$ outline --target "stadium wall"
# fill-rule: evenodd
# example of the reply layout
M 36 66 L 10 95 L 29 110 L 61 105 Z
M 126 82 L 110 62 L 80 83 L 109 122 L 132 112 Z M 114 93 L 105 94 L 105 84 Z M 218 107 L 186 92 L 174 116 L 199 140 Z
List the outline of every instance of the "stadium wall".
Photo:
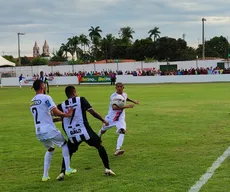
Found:
M 122 82 L 128 84 L 144 84 L 165 83 L 192 83 L 213 82 L 229 82 L 230 80 L 230 74 L 223 74 L 219 75 L 199 75 L 169 76 L 141 76 L 121 75 L 117 76 L 117 82 Z M 78 84 L 78 80 L 76 76 L 69 76 L 65 77 L 54 77 L 52 81 L 48 82 L 52 85 L 58 86 L 59 85 Z M 8 86 L 19 86 L 18 78 L 2 78 L 0 82 L 1 82 L 1 87 Z M 23 81 L 22 85 L 27 86 L 31 86 L 33 82 L 33 78 L 32 77 L 29 81 L 27 77 L 27 84 Z M 93 83 L 96 84 L 103 84 L 101 83 Z M 108 82 L 104 84 L 109 84 Z M 83 83 L 86 84 L 88 83 Z
M 88 71 L 86 72 L 95 71 L 108 71 L 112 70 L 113 71 L 120 70 L 124 72 L 127 71 L 135 71 L 143 69 L 143 70 L 150 69 L 154 69 L 152 68 L 159 69 L 161 64 L 166 66 L 167 62 L 155 62 L 151 63 L 137 62 L 130 62 L 128 63 L 119 63 L 95 64 L 73 65 L 51 66 L 31 66 L 9 67 L 1 67 L 0 69 L 0 73 L 11 73 L 16 75 L 16 77 L 20 76 L 20 74 L 23 74 L 23 76 L 32 76 L 35 74 L 39 74 L 41 70 L 48 74 L 51 73 L 60 72 L 61 74 L 81 71 Z M 191 61 L 184 61 L 170 62 L 171 65 L 177 64 L 179 70 L 180 69 L 187 69 L 201 67 L 205 68 L 210 67 L 216 68 L 218 62 L 224 62 L 220 60 L 193 60 Z M 230 67 L 226 62 L 225 66 L 226 68 Z

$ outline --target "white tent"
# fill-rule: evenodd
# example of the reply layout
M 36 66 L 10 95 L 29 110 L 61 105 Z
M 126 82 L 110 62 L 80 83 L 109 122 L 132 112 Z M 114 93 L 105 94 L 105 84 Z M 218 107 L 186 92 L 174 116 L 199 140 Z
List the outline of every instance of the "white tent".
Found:
M 15 63 L 12 62 L 7 60 L 1 56 L 0 57 L 0 66 L 15 66 Z

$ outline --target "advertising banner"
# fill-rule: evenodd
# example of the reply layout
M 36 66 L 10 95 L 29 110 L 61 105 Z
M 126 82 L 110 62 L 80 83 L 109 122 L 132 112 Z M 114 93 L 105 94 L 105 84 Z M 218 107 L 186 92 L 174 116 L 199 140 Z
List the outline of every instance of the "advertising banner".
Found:
M 81 78 L 81 83 L 100 83 L 111 82 L 111 80 L 110 76 L 85 76 Z
M 23 80 L 22 80 L 24 84 L 31 84 L 32 86 L 33 82 L 38 78 L 36 77 L 26 77 L 28 78 L 23 78 Z M 48 77 L 45 78 L 47 79 L 49 84 L 54 80 L 54 77 L 52 76 Z

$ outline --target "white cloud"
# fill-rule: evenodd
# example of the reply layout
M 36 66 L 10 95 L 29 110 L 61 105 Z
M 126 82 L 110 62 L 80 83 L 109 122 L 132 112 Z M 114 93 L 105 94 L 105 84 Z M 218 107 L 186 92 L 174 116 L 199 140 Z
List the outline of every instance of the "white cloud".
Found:
M 67 0 L 63 1 L 59 0 L 54 1 L 40 0 L 20 0 L 16 1 L 10 0 L 6 1 L 0 0 L 1 7 L 0 18 L 0 51 L 17 56 L 17 32 L 26 32 L 25 36 L 21 37 L 21 44 L 22 54 L 32 55 L 32 48 L 36 40 L 41 48 L 45 40 L 47 40 L 51 49 L 58 49 L 62 43 L 66 42 L 67 38 L 76 35 L 83 33 L 88 34 L 88 29 L 92 26 L 100 26 L 103 31 L 103 36 L 107 33 L 111 33 L 117 36 L 120 27 L 129 26 L 135 30 L 134 38 L 144 38 L 148 36 L 148 31 L 156 26 L 160 28 L 161 36 L 169 36 L 177 38 L 181 37 L 184 32 L 186 35 L 186 40 L 189 45 L 196 45 L 198 40 L 201 39 L 201 18 L 206 18 L 205 27 L 205 33 L 208 38 L 221 35 L 230 36 L 230 15 L 229 2 L 225 0 L 179 0 L 175 1 L 169 0 L 77 0 Z

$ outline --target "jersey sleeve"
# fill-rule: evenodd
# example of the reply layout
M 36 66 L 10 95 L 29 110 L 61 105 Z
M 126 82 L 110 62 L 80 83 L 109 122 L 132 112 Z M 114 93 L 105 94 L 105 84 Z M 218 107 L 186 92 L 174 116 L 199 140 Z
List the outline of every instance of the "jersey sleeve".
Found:
M 53 100 L 50 96 L 47 96 L 45 103 L 49 110 L 51 110 L 56 107 L 56 106 Z
M 59 110 L 63 112 L 62 105 L 63 104 L 58 104 L 57 107 Z
M 91 107 L 92 109 L 92 107 L 89 102 L 84 98 L 86 97 L 80 97 L 81 104 L 82 106 L 85 110 L 89 110 Z

